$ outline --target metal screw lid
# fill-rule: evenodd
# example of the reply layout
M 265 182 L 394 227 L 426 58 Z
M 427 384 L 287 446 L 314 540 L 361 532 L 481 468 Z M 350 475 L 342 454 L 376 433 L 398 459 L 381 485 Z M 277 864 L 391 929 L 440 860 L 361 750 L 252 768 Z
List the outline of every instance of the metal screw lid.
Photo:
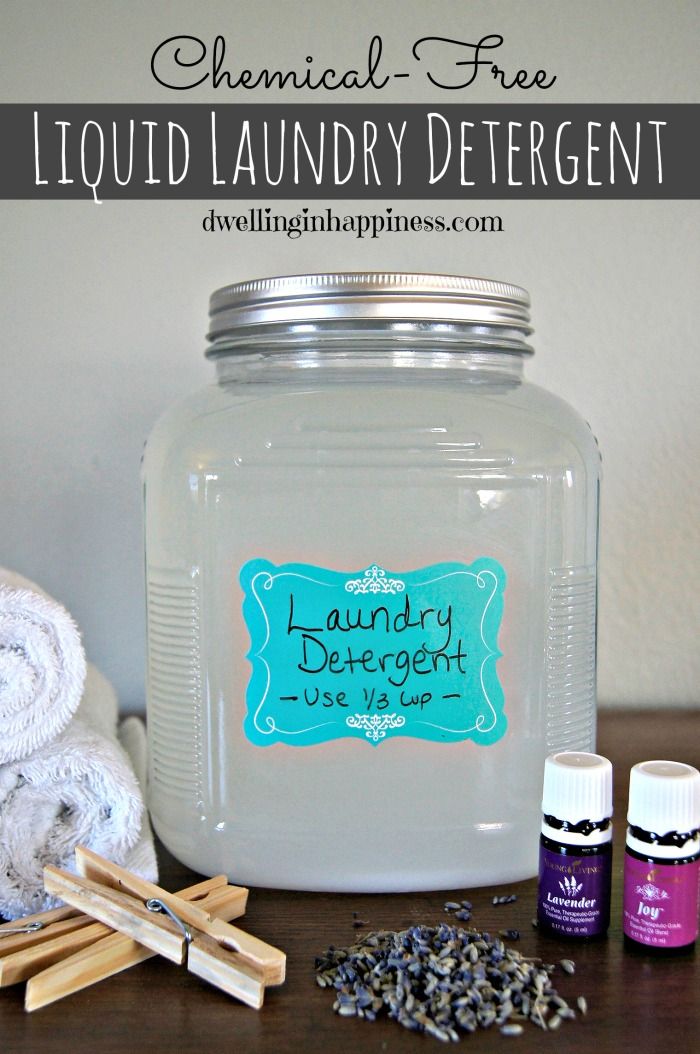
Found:
M 612 792 L 612 766 L 610 761 L 604 757 L 593 753 L 563 751 L 551 755 L 545 759 L 542 812 L 572 824 L 578 823 L 584 820 L 599 821 L 609 818 L 613 813 Z
M 521 344 L 523 353 L 532 353 L 524 339 L 531 332 L 528 294 L 524 289 L 507 283 L 479 278 L 434 274 L 369 272 L 341 272 L 263 278 L 227 286 L 215 291 L 210 298 L 210 341 L 216 342 L 242 328 L 269 326 L 274 323 L 299 324 L 341 320 L 364 321 L 465 323 L 508 330 L 509 341 Z
M 692 766 L 677 762 L 660 760 L 637 763 L 630 771 L 629 800 L 627 819 L 630 825 L 660 835 L 670 832 L 692 832 L 700 828 L 700 772 Z

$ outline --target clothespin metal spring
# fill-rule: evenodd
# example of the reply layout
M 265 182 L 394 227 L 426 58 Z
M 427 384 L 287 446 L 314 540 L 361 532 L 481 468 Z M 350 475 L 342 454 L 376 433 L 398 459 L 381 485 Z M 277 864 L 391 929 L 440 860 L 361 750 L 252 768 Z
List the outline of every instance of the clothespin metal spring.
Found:
M 44 928 L 45 923 L 40 921 L 34 921 L 24 926 L 15 928 L 5 928 L 0 931 L 0 938 L 1 938 L 7 935 L 18 934 L 27 934 L 35 932 Z
M 168 905 L 158 898 L 149 898 L 145 903 L 146 908 L 151 912 L 160 913 L 164 913 L 171 918 L 182 931 L 187 946 L 193 941 L 193 936 L 189 925 L 180 918 Z

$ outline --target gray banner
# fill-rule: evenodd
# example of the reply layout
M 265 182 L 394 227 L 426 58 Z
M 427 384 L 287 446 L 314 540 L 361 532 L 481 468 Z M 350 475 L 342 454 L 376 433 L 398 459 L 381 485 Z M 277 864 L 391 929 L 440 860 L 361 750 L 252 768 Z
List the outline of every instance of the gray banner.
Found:
M 687 199 L 699 197 L 700 105 L 562 105 L 476 105 L 244 104 L 118 105 L 0 105 L 3 160 L 0 170 L 0 197 L 7 199 L 267 199 Z

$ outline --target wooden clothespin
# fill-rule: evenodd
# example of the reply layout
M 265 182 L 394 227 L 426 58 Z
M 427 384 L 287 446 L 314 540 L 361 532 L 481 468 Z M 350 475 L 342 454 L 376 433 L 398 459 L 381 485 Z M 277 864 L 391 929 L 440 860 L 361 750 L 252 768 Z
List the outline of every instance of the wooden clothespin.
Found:
M 265 986 L 281 984 L 285 978 L 286 958 L 283 952 L 215 916 L 205 908 L 172 894 L 80 846 L 76 851 L 77 877 L 54 867 L 45 867 L 44 878 L 47 890 L 96 920 L 177 963 L 187 962 L 187 969 L 256 1009 L 263 1004 Z
M 32 1011 L 72 994 L 152 957 L 156 954 L 129 937 L 111 930 L 108 935 L 79 950 L 64 947 L 64 957 L 48 968 L 39 967 L 39 973 L 32 969 L 25 990 L 25 1010 Z M 184 899 L 196 902 L 218 917 L 228 920 L 239 917 L 245 913 L 248 891 L 245 887 L 228 885 L 226 875 L 220 875 L 181 890 L 178 895 Z M 102 927 L 88 916 L 79 915 L 96 926 Z
M 0 925 L 0 988 L 26 980 L 25 1010 L 34 1010 L 98 982 L 153 956 L 154 952 L 73 908 L 66 906 L 23 918 L 16 922 Z M 237 918 L 245 913 L 248 891 L 245 887 L 229 885 L 226 875 L 218 875 L 181 890 L 177 895 L 186 900 L 196 902 L 213 915 L 226 920 Z

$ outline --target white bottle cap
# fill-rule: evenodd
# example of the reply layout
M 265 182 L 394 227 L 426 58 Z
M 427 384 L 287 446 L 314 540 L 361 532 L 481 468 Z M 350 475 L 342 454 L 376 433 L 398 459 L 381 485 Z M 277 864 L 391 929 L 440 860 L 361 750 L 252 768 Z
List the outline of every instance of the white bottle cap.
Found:
M 689 765 L 671 761 L 655 760 L 640 763 L 631 768 L 629 789 L 628 824 L 663 837 L 670 832 L 686 833 L 697 830 L 700 826 L 700 771 Z
M 581 752 L 566 751 L 553 754 L 545 759 L 542 810 L 545 816 L 549 815 L 573 825 L 584 820 L 599 821 L 609 818 L 612 814 L 612 766 L 609 760 L 597 754 Z

